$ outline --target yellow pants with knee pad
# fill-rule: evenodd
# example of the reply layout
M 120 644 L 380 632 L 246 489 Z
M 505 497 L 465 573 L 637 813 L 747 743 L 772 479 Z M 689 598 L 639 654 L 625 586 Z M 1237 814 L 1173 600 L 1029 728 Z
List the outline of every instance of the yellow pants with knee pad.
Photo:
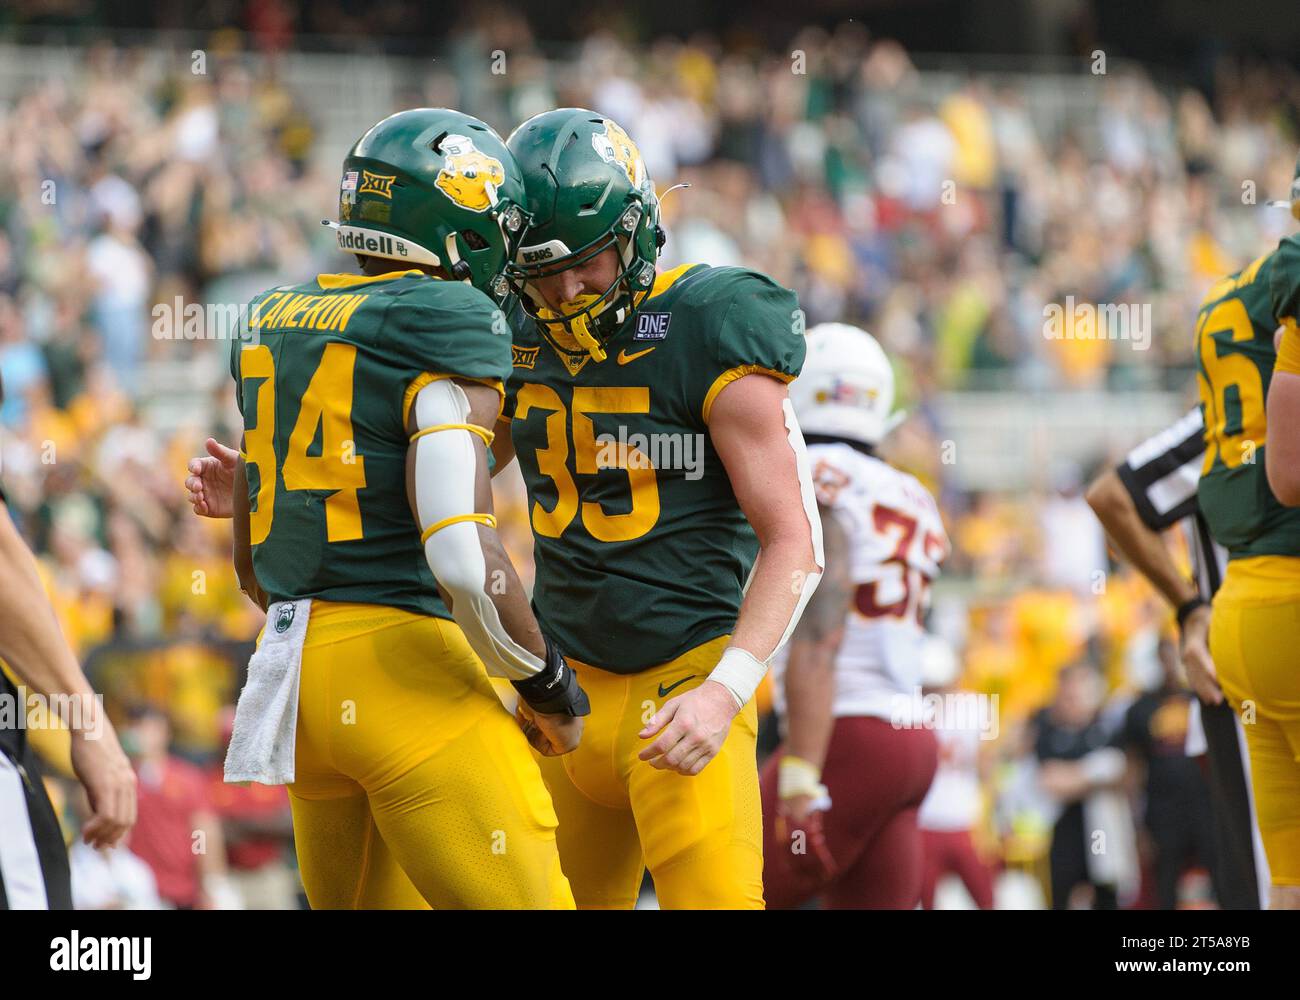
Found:
M 1223 691 L 1243 722 L 1250 757 L 1256 812 L 1274 885 L 1300 886 L 1300 662 L 1296 658 L 1300 645 L 1300 558 L 1267 556 L 1230 561 L 1222 587 L 1214 599 L 1210 631 L 1210 650 Z
M 571 660 L 592 705 L 579 748 L 566 756 L 539 759 L 559 818 L 558 836 L 561 860 L 579 908 L 631 908 L 635 903 L 645 868 L 650 868 L 660 906 L 665 909 L 762 908 L 762 819 L 756 761 L 757 712 L 753 699 L 735 718 L 720 753 L 695 777 L 657 769 L 637 757 L 652 742 L 637 735 L 663 703 L 702 684 L 720 657 L 728 636 L 702 645 L 665 664 L 637 674 L 619 675 Z
M 378 606 L 315 601 L 312 608 L 302 659 L 294 782 L 289 787 L 300 872 L 312 908 L 573 908 L 572 894 L 558 862 L 555 814 L 526 738 L 497 697 L 482 666 L 455 623 Z

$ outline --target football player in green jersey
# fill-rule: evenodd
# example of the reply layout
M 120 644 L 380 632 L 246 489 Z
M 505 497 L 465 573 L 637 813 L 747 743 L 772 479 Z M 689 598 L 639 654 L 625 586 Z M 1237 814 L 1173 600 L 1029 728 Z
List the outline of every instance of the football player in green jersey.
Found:
M 1276 271 L 1271 289 L 1274 308 L 1283 329 L 1267 405 L 1267 419 L 1275 428 L 1300 428 L 1300 327 L 1297 320 L 1300 315 L 1300 235 L 1293 235 L 1282 240 L 1276 252 L 1283 263 Z M 1300 433 L 1291 432 L 1276 435 L 1267 452 L 1267 472 L 1270 485 L 1280 501 L 1289 506 L 1300 506 Z M 1292 215 L 1300 222 L 1300 159 L 1298 159 L 1292 185 L 1290 202 L 1281 203 L 1289 206 Z
M 1272 734 L 1271 742 L 1261 740 L 1260 756 L 1269 755 L 1267 792 L 1256 779 L 1262 827 L 1265 808 L 1269 807 L 1274 833 L 1264 838 L 1273 870 L 1271 907 L 1300 909 L 1300 674 L 1294 668 L 1294 650 L 1300 642 L 1300 541 L 1294 529 L 1286 534 L 1286 555 L 1275 559 L 1276 576 L 1257 597 L 1270 607 L 1238 612 L 1242 617 L 1271 615 L 1273 619 L 1246 622 L 1240 640 L 1250 650 L 1265 646 L 1251 666 L 1255 685 L 1251 692 L 1258 700 L 1260 713 L 1268 716 L 1264 735 Z M 1292 525 L 1300 513 L 1300 455 L 1300 295 L 1300 236 L 1292 235 L 1282 240 L 1274 253 L 1269 289 L 1272 312 L 1282 326 L 1271 379 L 1265 378 L 1268 443 L 1265 456 L 1267 479 L 1272 495 L 1285 506 Z M 1300 221 L 1300 162 L 1298 158 L 1288 205 L 1293 216 Z M 1285 854 L 1280 873 L 1273 855 Z M 1257 753 L 1252 742 L 1252 764 Z
M 525 178 L 528 220 L 513 262 L 496 290 L 518 295 L 513 364 L 503 421 L 494 444 L 498 470 L 517 454 L 528 491 L 535 539 L 536 583 L 533 604 L 542 628 L 563 646 L 591 699 L 592 712 L 579 750 L 542 765 L 557 810 L 562 861 L 580 907 L 631 907 L 647 865 L 663 907 L 762 907 L 762 833 L 755 756 L 755 689 L 817 583 L 822 563 L 820 529 L 804 445 L 785 388 L 798 373 L 804 357 L 803 320 L 793 293 L 749 269 L 689 265 L 658 274 L 655 265 L 663 238 L 655 189 L 633 140 L 612 119 L 572 107 L 538 115 L 519 126 L 507 142 Z
M 312 907 L 572 907 L 554 843 L 555 815 L 528 743 L 547 755 L 568 752 L 578 743 L 587 698 L 553 642 L 540 630 L 494 528 L 486 449 L 502 404 L 511 351 L 505 317 L 483 291 L 506 263 L 507 245 L 521 229 L 522 185 L 510 154 L 494 131 L 476 119 L 444 109 L 417 109 L 390 116 L 362 135 L 343 163 L 337 245 L 357 255 L 362 275 L 330 275 L 260 294 L 249 307 L 253 341 L 233 344 L 231 366 L 245 423 L 242 459 L 232 471 L 236 563 L 243 588 L 269 613 L 237 714 L 226 778 L 288 782 L 302 878 Z M 278 658 L 299 671 L 295 726 L 277 730 L 253 699 Z M 188 481 L 196 511 L 214 516 L 227 513 L 218 452 Z M 518 727 L 498 699 L 484 669 L 512 680 L 522 701 Z M 248 743 L 273 747 L 262 755 L 241 752 Z
M 1259 825 L 1271 875 L 1270 908 L 1300 908 L 1300 675 L 1294 668 L 1294 651 L 1300 639 L 1300 511 L 1286 507 L 1272 491 L 1266 470 L 1275 467 L 1273 450 L 1288 428 L 1277 421 L 1272 394 L 1283 385 L 1287 361 L 1287 343 L 1278 357 L 1276 331 L 1279 321 L 1293 330 L 1300 279 L 1300 245 L 1291 237 L 1275 250 L 1212 286 L 1201 307 L 1197 324 L 1198 381 L 1205 423 L 1207 448 L 1198 490 L 1199 505 L 1216 540 L 1227 548 L 1229 557 L 1222 587 L 1215 595 L 1210 623 L 1210 649 L 1222 689 L 1233 709 L 1243 714 Z

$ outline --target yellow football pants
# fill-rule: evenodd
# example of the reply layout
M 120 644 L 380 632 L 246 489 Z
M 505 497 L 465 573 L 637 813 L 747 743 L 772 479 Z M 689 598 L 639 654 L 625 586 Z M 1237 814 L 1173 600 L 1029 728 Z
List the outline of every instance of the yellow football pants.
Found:
M 555 836 L 556 817 L 527 740 L 496 695 L 481 664 L 454 623 L 375 605 L 313 602 L 302 662 L 294 783 L 288 786 L 301 876 L 312 908 L 573 908 L 572 894 L 560 867 Z
M 1242 720 L 1249 752 L 1258 822 L 1274 885 L 1300 886 L 1300 672 L 1295 655 L 1300 648 L 1300 558 L 1260 557 L 1229 562 L 1223 586 L 1214 600 L 1210 631 L 1210 650 L 1223 691 Z
M 637 674 L 619 675 L 571 660 L 592 703 L 579 749 L 563 757 L 539 758 L 559 818 L 558 839 L 562 863 L 579 908 L 632 908 L 646 867 L 650 868 L 660 906 L 665 909 L 762 908 L 762 821 L 756 761 L 757 711 L 753 700 L 738 714 L 718 755 L 695 777 L 657 769 L 637 758 L 640 751 L 653 743 L 637 735 L 663 703 L 700 685 L 718 661 L 729 636 L 702 645 L 665 664 Z

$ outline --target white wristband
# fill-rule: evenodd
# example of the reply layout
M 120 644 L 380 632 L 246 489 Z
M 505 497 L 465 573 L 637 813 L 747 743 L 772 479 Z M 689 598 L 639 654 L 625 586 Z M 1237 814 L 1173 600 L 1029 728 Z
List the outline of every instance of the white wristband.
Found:
M 821 783 L 820 771 L 810 762 L 787 753 L 781 757 L 778 768 L 778 797 L 783 800 L 801 796 L 806 796 L 812 800 L 816 809 L 825 810 L 830 808 L 830 799 L 827 787 Z
M 745 650 L 729 645 L 708 678 L 724 686 L 736 700 L 739 708 L 743 708 L 753 696 L 767 671 L 767 664 L 761 661 Z

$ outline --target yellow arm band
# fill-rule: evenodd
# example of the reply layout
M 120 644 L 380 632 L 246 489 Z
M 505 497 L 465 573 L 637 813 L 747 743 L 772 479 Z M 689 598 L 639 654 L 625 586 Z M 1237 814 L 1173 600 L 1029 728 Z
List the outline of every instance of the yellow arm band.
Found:
M 484 440 L 485 444 L 490 447 L 494 439 L 495 433 L 477 425 L 465 423 L 446 423 L 423 428 L 412 435 L 409 440 L 413 442 L 424 435 L 445 430 L 458 429 L 474 433 Z
M 475 512 L 445 518 L 435 523 L 423 531 L 421 538 L 422 546 L 434 534 L 443 528 L 455 523 L 472 522 L 483 524 L 494 529 L 498 526 L 496 519 L 492 514 Z
M 707 392 L 702 405 L 702 415 L 705 423 L 709 423 L 712 407 L 717 396 L 730 383 L 750 374 L 765 374 L 787 384 L 793 381 L 795 376 L 759 365 L 745 365 L 736 367 L 722 373 L 716 378 Z
M 1284 318 L 1282 322 L 1284 329 L 1274 368 L 1275 372 L 1284 372 L 1289 374 L 1300 375 L 1300 331 L 1297 327 L 1297 321 L 1293 318 Z

